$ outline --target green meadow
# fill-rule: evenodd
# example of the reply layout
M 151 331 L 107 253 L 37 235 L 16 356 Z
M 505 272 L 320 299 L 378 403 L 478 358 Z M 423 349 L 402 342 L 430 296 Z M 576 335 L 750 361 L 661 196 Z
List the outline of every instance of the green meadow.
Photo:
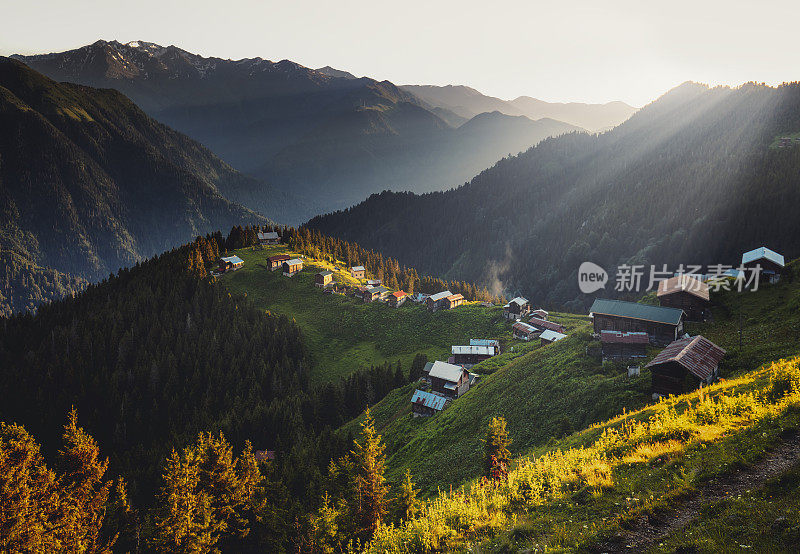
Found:
M 324 382 L 343 377 L 362 367 L 400 360 L 407 371 L 416 353 L 424 353 L 431 359 L 447 359 L 452 345 L 467 344 L 470 338 L 509 338 L 511 328 L 503 318 L 501 307 L 486 308 L 477 303 L 468 303 L 453 310 L 431 313 L 422 306 L 409 301 L 397 309 L 381 302 L 367 304 L 339 294 L 324 294 L 314 284 L 314 274 L 323 269 L 335 271 L 334 280 L 354 284 L 348 270 L 342 265 L 307 259 L 302 272 L 292 278 L 284 277 L 280 270 L 269 271 L 267 261 L 268 256 L 285 253 L 295 255 L 282 246 L 240 249 L 234 252 L 246 262 L 242 269 L 224 275 L 219 279 L 231 292 L 244 294 L 259 309 L 292 317 L 302 329 L 313 359 L 312 382 Z

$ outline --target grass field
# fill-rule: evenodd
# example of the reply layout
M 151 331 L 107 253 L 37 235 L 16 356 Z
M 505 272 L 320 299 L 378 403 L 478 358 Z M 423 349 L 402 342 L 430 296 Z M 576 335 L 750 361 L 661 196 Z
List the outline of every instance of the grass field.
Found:
M 262 248 L 250 248 L 235 251 L 245 262 L 243 269 L 223 275 L 219 280 L 233 292 L 244 294 L 260 309 L 292 317 L 302 329 L 313 359 L 312 382 L 322 382 L 346 376 L 361 367 L 400 360 L 407 371 L 415 354 L 424 352 L 431 359 L 446 359 L 453 344 L 468 344 L 469 338 L 509 338 L 511 329 L 503 319 L 501 307 L 485 308 L 478 303 L 468 303 L 453 310 L 430 313 L 422 306 L 409 302 L 396 309 L 379 302 L 367 304 L 336 294 L 323 294 L 314 284 L 314 274 L 322 269 L 334 270 L 336 281 L 355 283 L 345 267 L 308 259 L 301 273 L 291 278 L 284 277 L 280 270 L 268 271 L 266 258 L 276 254 L 290 253 L 285 245 Z
M 543 448 L 554 439 L 620 413 L 650 404 L 650 372 L 643 367 L 640 377 L 629 379 L 623 365 L 605 364 L 586 354 L 586 346 L 598 344 L 591 340 L 588 316 L 553 313 L 550 318 L 564 324 L 571 337 L 543 348 L 536 343 L 508 342 L 505 353 L 475 366 L 475 372 L 491 374 L 441 414 L 431 418 L 412 418 L 409 404 L 411 388 L 395 391 L 373 407 L 373 415 L 389 449 L 389 478 L 396 479 L 409 467 L 425 493 L 434 493 L 437 486 L 458 485 L 480 474 L 481 438 L 490 419 L 501 414 L 508 420 L 508 429 L 514 441 L 512 452 L 520 454 Z M 788 277 L 778 285 L 762 287 L 758 292 L 722 292 L 712 295 L 714 317 L 710 322 L 689 324 L 688 331 L 693 334 L 702 334 L 728 351 L 721 367 L 722 377 L 731 378 L 776 359 L 800 354 L 800 284 L 793 277 L 796 264 L 792 264 Z M 739 319 L 743 322 L 743 346 L 739 346 Z M 346 430 L 355 430 L 359 418 L 345 426 Z M 651 347 L 649 354 L 651 358 L 660 350 Z

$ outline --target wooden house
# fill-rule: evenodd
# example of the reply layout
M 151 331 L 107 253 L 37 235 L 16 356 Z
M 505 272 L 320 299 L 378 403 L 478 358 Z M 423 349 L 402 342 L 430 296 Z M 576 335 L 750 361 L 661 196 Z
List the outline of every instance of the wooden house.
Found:
M 522 297 L 516 297 L 504 306 L 504 318 L 517 320 L 526 316 L 530 311 L 530 305 L 528 300 Z
M 495 351 L 495 355 L 500 354 L 500 341 L 496 339 L 470 339 L 469 346 L 490 346 L 494 347 Z
M 384 299 L 389 295 L 390 291 L 386 288 L 381 286 L 375 287 L 371 286 L 367 286 L 362 293 L 362 300 L 366 303 Z
M 433 392 L 438 393 L 451 398 L 456 398 L 465 393 L 469 388 L 469 372 L 460 366 L 440 361 L 435 361 L 429 370 L 429 375 Z
M 688 321 L 704 321 L 710 314 L 710 300 L 709 285 L 694 277 L 687 275 L 677 275 L 659 283 L 657 297 L 661 306 L 682 309 Z
M 356 279 L 364 279 L 365 277 L 365 267 L 363 266 L 355 266 L 350 268 L 351 276 Z
M 544 320 L 548 320 L 549 316 L 549 312 L 545 310 L 540 308 L 541 309 L 537 309 L 530 312 L 530 315 L 539 319 Z
M 315 286 L 322 288 L 324 288 L 333 283 L 333 271 L 328 270 L 324 270 L 315 274 Z
M 426 306 L 430 311 L 437 311 L 446 308 L 448 304 L 447 302 L 447 298 L 454 295 L 448 290 L 432 295 L 428 296 L 425 300 Z
M 265 232 L 267 233 L 258 232 L 257 234 L 258 240 L 260 245 L 275 245 L 279 243 L 279 237 L 277 232 Z
M 283 254 L 285 255 L 276 255 L 267 258 L 270 270 L 273 271 L 281 268 L 283 263 L 284 262 L 289 260 L 291 256 Z
M 463 296 L 460 294 L 449 295 L 445 300 L 445 309 L 452 309 L 459 306 L 463 304 L 464 300 Z
M 645 332 L 625 332 L 608 330 L 604 330 L 600 332 L 600 337 L 602 348 L 602 356 L 604 360 L 609 359 L 629 359 L 646 357 L 649 343 L 649 335 Z
M 535 339 L 542 333 L 542 330 L 521 321 L 517 321 L 512 326 L 513 337 L 520 340 L 529 341 Z
M 529 324 L 530 324 L 543 330 L 551 330 L 560 333 L 564 334 L 564 329 L 562 325 L 552 322 L 537 317 L 533 317 L 529 319 Z
M 775 283 L 779 281 L 785 269 L 785 263 L 784 256 L 765 247 L 761 247 L 742 254 L 742 265 L 748 273 L 754 271 L 758 265 L 760 268 L 759 282 Z
M 227 271 L 235 271 L 243 267 L 244 263 L 242 259 L 235 255 L 232 256 L 221 257 L 219 261 L 219 272 L 223 273 Z
M 556 342 L 565 338 L 567 338 L 567 335 L 562 333 L 557 332 L 550 329 L 545 329 L 547 330 L 542 331 L 539 337 L 541 341 L 542 346 Z
M 411 406 L 412 414 L 416 417 L 428 417 L 436 414 L 444 409 L 447 402 L 447 398 L 430 392 L 415 390 L 411 398 Z
M 651 344 L 665 345 L 677 339 L 683 332 L 684 313 L 681 309 L 614 300 L 604 299 L 595 299 L 589 314 L 593 318 L 594 332 L 599 335 L 602 330 L 647 332 Z
M 499 353 L 494 346 L 488 346 L 467 345 L 463 346 L 451 346 L 451 356 L 448 363 L 462 366 L 466 369 L 470 369 L 474 365 L 492 357 Z
M 390 294 L 388 298 L 390 306 L 397 308 L 397 307 L 401 306 L 405 302 L 409 295 L 401 290 Z
M 692 390 L 702 383 L 710 384 L 718 377 L 718 367 L 726 352 L 721 348 L 704 337 L 699 335 L 694 337 L 684 338 L 671 343 L 646 366 L 651 370 L 652 380 L 651 388 L 654 398 L 672 394 L 679 394 Z
M 283 271 L 283 275 L 288 277 L 292 277 L 298 273 L 303 270 L 303 260 L 298 258 L 294 258 L 283 262 L 282 267 Z

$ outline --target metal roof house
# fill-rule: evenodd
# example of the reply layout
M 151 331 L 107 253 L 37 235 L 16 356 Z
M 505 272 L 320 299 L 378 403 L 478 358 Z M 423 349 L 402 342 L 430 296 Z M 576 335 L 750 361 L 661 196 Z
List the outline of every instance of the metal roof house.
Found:
M 299 258 L 293 258 L 295 259 L 290 259 L 283 262 L 282 267 L 284 276 L 291 277 L 302 271 L 303 265 L 303 260 Z
M 508 319 L 518 319 L 526 314 L 530 311 L 530 305 L 528 300 L 523 297 L 515 297 L 504 306 L 504 316 Z
M 220 257 L 219 272 L 225 272 L 231 270 L 235 271 L 243 267 L 244 263 L 242 259 L 235 255 L 231 256 L 225 257 Z
M 258 232 L 257 235 L 260 245 L 273 245 L 279 243 L 279 236 L 277 232 L 265 232 L 267 233 Z
M 778 282 L 785 267 L 785 261 L 784 256 L 766 247 L 762 247 L 746 252 L 742 256 L 742 266 L 747 269 L 753 271 L 757 265 L 761 267 L 759 280 L 761 280 L 772 283 Z
M 608 299 L 596 299 L 590 310 L 590 315 L 593 320 L 594 332 L 599 335 L 603 330 L 648 332 L 651 343 L 665 345 L 677 339 L 683 332 L 684 313 L 682 309 L 658 306 Z
M 496 355 L 499 352 L 495 346 L 483 345 L 466 345 L 462 346 L 451 346 L 451 356 L 449 362 L 463 367 L 469 370 L 472 366 Z
M 651 369 L 652 379 L 651 387 L 654 397 L 672 394 L 680 394 L 697 387 L 700 383 L 711 384 L 718 375 L 718 365 L 727 352 L 703 336 L 699 335 L 674 341 L 658 354 L 646 367 Z
M 329 270 L 319 271 L 315 276 L 315 286 L 322 288 L 324 288 L 332 283 L 334 272 Z
M 426 305 L 429 310 L 434 311 L 445 308 L 447 304 L 448 297 L 453 296 L 453 293 L 447 290 L 432 295 L 427 297 L 425 301 Z
M 567 337 L 567 334 L 560 333 L 550 329 L 546 329 L 541 333 L 539 337 L 542 345 L 549 344 L 556 342 L 563 339 Z
M 470 339 L 470 346 L 495 346 L 495 351 L 498 355 L 500 352 L 500 341 L 496 339 Z
M 698 279 L 687 274 L 683 274 L 661 281 L 658 288 L 657 297 L 661 306 L 682 309 L 686 315 L 687 320 L 696 321 L 703 321 L 709 316 L 710 292 L 709 285 Z
M 602 347 L 602 355 L 603 359 L 627 359 L 638 358 L 647 356 L 647 348 L 649 344 L 649 335 L 645 332 L 627 332 L 607 330 L 603 330 L 600 334 L 600 338 Z
M 432 366 L 429 373 L 431 383 L 431 387 L 433 391 L 455 399 L 469 389 L 469 372 L 460 366 L 440 361 L 435 361 Z
M 562 325 L 552 322 L 537 317 L 533 317 L 529 319 L 529 324 L 533 325 L 533 326 L 543 330 L 548 329 L 559 333 L 563 333 L 564 329 Z
M 351 276 L 356 279 L 364 279 L 365 277 L 365 267 L 363 266 L 354 266 L 350 268 Z
M 542 330 L 521 321 L 517 321 L 512 326 L 513 337 L 522 340 L 529 341 L 537 337 L 541 334 Z
M 436 394 L 419 390 L 415 390 L 411 398 L 411 404 L 412 412 L 415 417 L 425 417 L 434 415 L 444 409 L 448 399 Z

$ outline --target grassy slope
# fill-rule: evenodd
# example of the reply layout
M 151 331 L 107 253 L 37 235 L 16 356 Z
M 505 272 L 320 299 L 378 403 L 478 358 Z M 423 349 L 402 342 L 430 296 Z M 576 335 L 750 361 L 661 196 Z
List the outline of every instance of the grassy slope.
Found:
M 758 489 L 705 506 L 701 513 L 700 518 L 679 532 L 673 534 L 652 550 L 656 552 L 675 552 L 682 547 L 687 551 L 700 552 L 719 552 L 730 550 L 752 549 L 756 552 L 794 552 L 800 543 L 800 464 Z
M 588 317 L 553 314 L 550 318 L 564 323 L 572 337 L 542 348 L 538 342 L 530 344 L 512 340 L 507 346 L 523 350 L 523 354 L 507 352 L 474 368 L 476 372 L 496 370 L 442 413 L 432 418 L 415 418 L 410 415 L 409 400 L 412 386 L 394 391 L 371 410 L 389 450 L 389 479 L 397 479 L 406 468 L 410 468 L 417 484 L 429 494 L 438 488 L 458 484 L 479 474 L 481 470 L 481 438 L 490 419 L 501 414 L 509 421 L 509 431 L 514 440 L 512 451 L 519 454 L 532 446 L 615 415 L 625 406 L 629 409 L 642 406 L 649 400 L 649 378 L 628 379 L 623 367 L 602 365 L 599 360 L 586 356 L 585 348 L 589 341 Z M 343 429 L 351 429 L 358 423 L 357 419 Z
M 649 403 L 650 373 L 644 368 L 639 378 L 627 379 L 624 367 L 604 365 L 585 354 L 590 329 L 587 317 L 555 313 L 553 319 L 565 324 L 572 337 L 544 348 L 532 345 L 523 345 L 524 355 L 504 354 L 475 367 L 477 372 L 495 372 L 441 414 L 429 419 L 412 418 L 408 403 L 411 389 L 395 391 L 373 408 L 373 414 L 389 449 L 389 476 L 395 480 L 405 468 L 410 468 L 420 486 L 429 494 L 439 487 L 459 484 L 480 474 L 481 444 L 480 440 L 491 416 L 505 416 L 513 440 L 512 451 L 519 454 L 544 445 L 563 434 Z M 709 323 L 689 324 L 689 332 L 704 334 L 729 352 L 721 367 L 723 377 L 732 377 L 769 361 L 800 353 L 800 286 L 794 276 L 797 272 L 797 263 L 791 265 L 792 274 L 779 285 L 762 287 L 757 293 L 719 292 L 712 295 L 714 318 Z M 742 349 L 738 345 L 739 311 L 744 323 Z M 344 427 L 354 429 L 357 420 Z M 651 349 L 651 357 L 659 350 Z
M 323 294 L 313 284 L 315 273 L 323 268 L 336 271 L 335 281 L 355 283 L 343 266 L 335 266 L 319 261 L 308 261 L 301 273 L 290 279 L 282 276 L 280 271 L 271 272 L 267 269 L 266 258 L 277 253 L 290 253 L 285 245 L 260 249 L 243 249 L 236 252 L 246 263 L 243 269 L 223 276 L 221 280 L 231 291 L 245 294 L 260 308 L 293 317 L 303 330 L 315 364 L 311 379 L 318 382 L 344 377 L 360 367 L 400 360 L 407 371 L 415 354 L 424 353 L 431 358 L 447 358 L 452 344 L 463 344 L 471 338 L 498 338 L 509 334 L 508 326 L 503 323 L 500 308 L 485 308 L 476 303 L 469 303 L 454 310 L 430 313 L 423 307 L 410 302 L 396 309 L 382 303 L 364 304 L 337 294 Z

